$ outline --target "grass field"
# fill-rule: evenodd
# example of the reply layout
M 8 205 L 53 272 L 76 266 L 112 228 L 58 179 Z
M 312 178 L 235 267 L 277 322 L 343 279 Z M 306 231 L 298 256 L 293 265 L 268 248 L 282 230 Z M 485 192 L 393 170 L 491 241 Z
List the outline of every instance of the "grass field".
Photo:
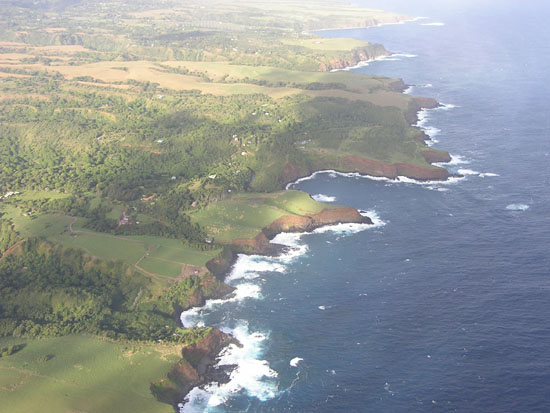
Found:
M 278 193 L 244 194 L 239 194 L 227 199 L 214 203 L 192 215 L 192 220 L 203 226 L 217 241 L 227 243 L 240 238 L 253 238 L 264 228 L 283 215 L 305 215 L 318 213 L 325 208 L 334 208 L 338 206 L 320 203 L 314 200 L 307 194 L 299 191 L 283 191 Z
M 25 348 L 10 356 L 0 358 L 0 411 L 5 412 L 35 412 L 50 413 L 73 412 L 133 412 L 168 413 L 173 412 L 171 406 L 157 402 L 150 392 L 149 384 L 164 377 L 178 357 L 178 346 L 150 345 L 115 343 L 88 336 L 67 336 L 65 337 L 34 340 L 12 339 L 0 339 L 0 346 L 25 343 Z
M 330 39 L 318 38 L 312 39 L 283 39 L 283 44 L 300 46 L 315 50 L 324 50 L 322 51 L 333 50 L 339 51 L 343 50 L 350 51 L 356 48 L 365 47 L 369 45 L 369 42 L 351 38 L 334 38 Z
M 209 76 L 214 81 L 206 82 L 199 77 L 163 71 L 157 63 L 145 61 L 123 62 L 105 62 L 85 63 L 77 66 L 65 65 L 46 66 L 39 64 L 25 64 L 20 66 L 30 70 L 44 70 L 59 72 L 69 79 L 81 76 L 88 76 L 106 83 L 100 84 L 102 88 L 113 86 L 118 89 L 121 85 L 113 83 L 131 80 L 143 82 L 153 79 L 160 87 L 177 91 L 186 90 L 200 90 L 201 92 L 220 96 L 227 96 L 237 94 L 264 94 L 276 99 L 299 94 L 303 94 L 314 97 L 323 96 L 339 97 L 351 100 L 362 100 L 383 106 L 394 106 L 405 109 L 411 97 L 400 93 L 384 90 L 393 79 L 353 74 L 346 72 L 327 73 L 323 72 L 306 72 L 263 66 L 236 65 L 225 62 L 166 61 L 158 63 L 163 65 L 203 73 Z M 347 89 L 306 90 L 289 86 L 273 87 L 247 83 L 246 77 L 255 80 L 304 84 L 315 82 L 324 83 L 340 83 L 345 85 Z M 220 80 L 227 75 L 227 80 L 237 83 L 221 83 Z M 315 45 L 311 38 L 297 42 L 309 42 Z M 126 71 L 117 68 L 126 67 Z
M 188 264 L 199 267 L 204 267 L 208 261 L 217 256 L 221 250 L 217 249 L 206 251 L 201 251 L 185 245 L 180 240 L 151 236 L 116 236 L 104 233 L 94 232 L 78 225 L 78 221 L 72 227 L 75 232 L 72 236 L 69 232 L 60 232 L 56 235 L 50 235 L 49 239 L 66 247 L 83 249 L 87 254 L 107 260 L 120 260 L 133 267 L 139 262 L 139 266 L 146 271 L 162 277 L 174 278 L 181 274 L 183 265 Z

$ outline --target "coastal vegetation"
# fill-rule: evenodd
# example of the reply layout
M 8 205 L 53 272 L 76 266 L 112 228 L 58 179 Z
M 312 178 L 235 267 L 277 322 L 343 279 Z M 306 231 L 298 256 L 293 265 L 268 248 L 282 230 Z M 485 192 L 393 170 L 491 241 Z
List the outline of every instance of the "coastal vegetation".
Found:
M 317 202 L 300 191 L 281 191 L 285 184 L 322 168 L 392 177 L 405 175 L 420 179 L 446 179 L 446 171 L 430 164 L 449 155 L 426 148 L 424 134 L 413 126 L 419 108 L 436 106 L 436 101 L 405 96 L 402 80 L 333 71 L 391 53 L 381 45 L 350 39 L 324 39 L 313 32 L 324 28 L 364 27 L 407 20 L 406 16 L 321 0 L 272 2 L 256 0 L 242 4 L 227 0 L 179 3 L 168 0 L 96 1 L 41 0 L 3 3 L 0 15 L 0 317 L 0 397 L 10 411 L 52 410 L 107 411 L 170 411 L 155 399 L 174 404 L 189 386 L 206 381 L 202 359 L 211 360 L 229 338 L 212 328 L 182 329 L 178 312 L 232 292 L 220 279 L 235 252 L 267 252 L 269 237 L 282 230 L 303 230 L 334 221 L 364 222 L 356 210 Z M 193 380 L 181 372 L 194 372 Z

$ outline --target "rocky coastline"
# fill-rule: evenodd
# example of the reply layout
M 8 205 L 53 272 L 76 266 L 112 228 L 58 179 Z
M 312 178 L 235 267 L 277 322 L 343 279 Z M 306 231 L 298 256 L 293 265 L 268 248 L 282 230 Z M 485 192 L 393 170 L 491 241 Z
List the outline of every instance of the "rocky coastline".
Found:
M 360 214 L 358 210 L 350 207 L 326 208 L 319 213 L 301 216 L 293 215 L 286 215 L 282 216 L 263 229 L 256 237 L 247 239 L 239 239 L 226 246 L 220 255 L 206 264 L 209 271 L 220 281 L 221 287 L 216 289 L 213 296 L 198 295 L 187 308 L 175 308 L 175 312 L 179 314 L 186 309 L 203 306 L 206 299 L 221 298 L 230 294 L 235 288 L 223 283 L 223 279 L 235 261 L 238 253 L 268 255 L 275 255 L 282 247 L 269 242 L 278 234 L 284 232 L 310 232 L 320 227 L 342 223 L 359 223 L 372 224 L 372 220 Z M 172 368 L 168 373 L 166 378 L 151 384 L 151 392 L 159 401 L 173 405 L 176 410 L 189 392 L 195 387 L 212 382 L 224 383 L 228 381 L 231 371 L 230 367 L 220 368 L 216 367 L 217 360 L 222 350 L 231 344 L 240 345 L 238 341 L 230 335 L 222 332 L 215 328 L 211 328 L 206 336 L 194 344 L 183 347 L 181 352 L 182 357 Z
M 352 50 L 351 55 L 344 58 L 342 57 L 333 58 L 328 63 L 322 63 L 319 67 L 319 71 L 326 72 L 337 70 L 344 70 L 376 59 L 382 57 L 391 55 L 391 53 L 385 49 L 383 45 L 377 44 L 371 44 L 369 47 Z

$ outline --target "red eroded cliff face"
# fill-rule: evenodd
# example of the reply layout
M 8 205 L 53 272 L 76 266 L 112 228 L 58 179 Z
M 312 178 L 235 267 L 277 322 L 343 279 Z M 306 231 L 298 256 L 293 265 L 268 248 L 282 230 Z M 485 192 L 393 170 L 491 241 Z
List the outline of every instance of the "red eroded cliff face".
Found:
M 398 163 L 390 164 L 357 156 L 352 156 L 344 158 L 346 168 L 364 174 L 381 177 L 394 178 L 398 176 L 404 176 L 419 180 L 446 180 L 449 176 L 448 172 L 445 168 L 420 166 L 404 163 Z M 432 151 L 431 155 L 437 162 L 444 161 L 443 159 L 450 159 L 450 155 Z
M 362 216 L 356 209 L 344 207 L 333 209 L 324 209 L 319 213 L 305 216 L 289 215 L 282 216 L 263 229 L 255 238 L 236 239 L 231 245 L 235 250 L 248 253 L 263 254 L 269 254 L 273 252 L 274 246 L 268 240 L 282 232 L 309 232 L 321 226 L 342 223 L 363 223 L 372 224 L 370 218 Z
M 238 343 L 233 337 L 216 329 L 212 329 L 210 333 L 204 338 L 198 342 L 192 345 L 184 347 L 182 350 L 183 357 L 191 363 L 196 368 L 199 375 L 204 375 L 207 365 L 213 363 L 215 358 L 224 348 L 233 343 L 236 344 Z M 206 358 L 209 363 L 206 363 L 202 360 Z
M 301 177 L 306 176 L 310 173 L 308 168 L 303 166 L 301 167 L 294 164 L 290 162 L 286 162 L 283 172 L 281 176 L 281 180 L 285 183 L 294 181 Z
M 375 160 L 362 157 L 358 156 L 351 156 L 344 158 L 345 168 L 351 170 L 364 174 L 380 177 L 394 178 L 398 176 L 396 167 L 394 165 Z
M 405 163 L 397 163 L 393 165 L 395 165 L 399 176 L 404 176 L 418 180 L 445 180 L 450 176 L 447 170 L 443 168 L 433 167 L 425 167 L 413 165 Z
M 363 49 L 356 49 L 352 51 L 352 54 L 345 57 L 337 57 L 330 59 L 328 63 L 322 63 L 319 67 L 319 71 L 326 72 L 331 70 L 342 69 L 355 66 L 359 63 L 368 61 L 379 57 L 392 55 L 391 53 L 384 49 L 383 46 L 376 44 L 372 44 Z
M 217 374 L 210 368 L 215 364 L 216 358 L 222 350 L 230 344 L 240 345 L 233 337 L 216 329 L 211 329 L 207 336 L 196 343 L 182 348 L 182 354 L 183 358 L 178 361 L 167 374 L 167 378 L 151 384 L 151 390 L 153 394 L 159 401 L 174 405 L 174 406 L 181 402 L 186 394 L 193 388 L 199 385 L 215 380 L 219 380 L 219 377 L 210 377 Z
M 269 241 L 264 232 L 260 232 L 256 237 L 252 238 L 245 238 L 234 240 L 231 244 L 233 248 L 237 252 L 241 252 L 257 254 L 267 254 L 271 249 L 271 245 Z
M 338 223 L 360 223 L 373 224 L 371 219 L 367 217 L 363 216 L 354 208 L 344 207 L 345 208 L 329 209 L 324 209 L 319 213 L 311 215 L 314 227 L 316 227 Z
M 422 154 L 424 158 L 428 163 L 449 162 L 451 161 L 451 157 L 449 153 L 444 151 L 426 150 L 421 153 Z
M 265 228 L 263 232 L 270 238 L 279 233 L 284 232 L 308 232 L 321 226 L 342 223 L 363 223 L 372 224 L 370 218 L 362 216 L 356 209 L 344 207 L 333 209 L 324 209 L 319 213 L 306 216 L 300 216 L 286 215 L 279 218 Z

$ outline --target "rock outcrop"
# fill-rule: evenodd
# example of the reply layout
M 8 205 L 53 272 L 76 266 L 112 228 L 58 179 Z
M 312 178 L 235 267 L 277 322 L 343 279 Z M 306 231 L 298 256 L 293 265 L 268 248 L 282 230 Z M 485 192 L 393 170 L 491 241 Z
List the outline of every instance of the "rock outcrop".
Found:
M 326 225 L 330 225 L 340 223 L 367 223 L 372 224 L 370 218 L 362 216 L 356 209 L 343 207 L 335 209 L 323 209 L 320 213 L 304 216 L 300 216 L 286 215 L 279 218 L 263 230 L 264 234 L 269 238 L 273 238 L 277 234 L 283 232 L 309 232 L 319 227 Z
M 333 70 L 342 69 L 355 66 L 361 62 L 365 62 L 384 56 L 388 56 L 392 54 L 379 44 L 371 44 L 365 48 L 354 49 L 351 53 L 344 56 L 335 57 L 324 63 L 319 66 L 319 71 L 326 72 Z
M 449 176 L 448 171 L 444 168 L 425 166 L 421 166 L 405 163 L 395 163 L 391 164 L 358 156 L 352 156 L 344 158 L 345 165 L 345 169 L 373 176 L 381 177 L 385 177 L 393 179 L 399 176 L 404 176 L 419 180 L 446 180 Z M 438 159 L 446 159 L 446 156 L 442 153 Z M 433 150 L 434 158 L 436 152 Z
M 436 108 L 440 106 L 436 99 L 427 97 L 414 97 L 410 102 L 407 110 L 404 115 L 407 122 L 412 125 L 416 124 L 418 121 L 418 112 L 423 109 L 432 109 Z
M 421 153 L 426 161 L 431 164 L 434 163 L 439 163 L 443 162 L 444 163 L 449 162 L 451 161 L 451 157 L 449 153 L 444 151 L 436 150 L 426 150 Z
M 214 367 L 217 357 L 222 350 L 230 344 L 240 345 L 232 336 L 215 329 L 211 329 L 207 335 L 196 343 L 187 346 L 182 349 L 182 358 L 172 368 L 168 373 L 166 378 L 151 384 L 151 390 L 153 394 L 159 401 L 170 404 L 174 406 L 183 401 L 186 394 L 194 387 L 213 381 L 223 381 L 224 375 L 217 371 Z

